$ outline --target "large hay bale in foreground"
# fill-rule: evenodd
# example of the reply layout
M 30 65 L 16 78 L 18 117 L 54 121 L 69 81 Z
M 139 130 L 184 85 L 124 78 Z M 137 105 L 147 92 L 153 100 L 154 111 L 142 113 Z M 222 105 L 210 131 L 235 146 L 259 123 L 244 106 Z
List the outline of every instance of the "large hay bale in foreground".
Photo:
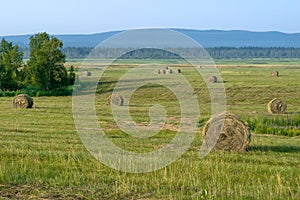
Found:
M 33 104 L 33 100 L 29 95 L 25 94 L 21 94 L 14 97 L 13 102 L 13 107 L 16 108 L 32 108 Z
M 207 78 L 207 82 L 210 83 L 216 83 L 217 81 L 217 77 L 215 76 L 210 76 Z
M 271 76 L 274 77 L 278 77 L 279 76 L 279 72 L 277 71 L 272 71 Z
M 222 113 L 222 114 L 214 116 L 205 124 L 203 131 L 204 141 L 204 145 L 214 145 L 213 141 L 217 141 L 216 142 L 212 149 L 219 150 L 239 152 L 247 150 L 249 144 L 251 140 L 251 134 L 247 123 L 237 116 L 231 113 Z M 219 132 L 223 122 L 224 122 L 223 127 L 220 134 Z M 219 136 L 218 140 L 215 139 Z
M 122 96 L 115 94 L 113 96 L 112 94 L 109 98 L 109 103 L 112 105 L 119 106 L 123 106 L 124 100 Z
M 269 102 L 267 106 L 268 112 L 272 114 L 281 114 L 285 112 L 287 108 L 287 104 L 282 100 L 277 98 L 275 98 Z

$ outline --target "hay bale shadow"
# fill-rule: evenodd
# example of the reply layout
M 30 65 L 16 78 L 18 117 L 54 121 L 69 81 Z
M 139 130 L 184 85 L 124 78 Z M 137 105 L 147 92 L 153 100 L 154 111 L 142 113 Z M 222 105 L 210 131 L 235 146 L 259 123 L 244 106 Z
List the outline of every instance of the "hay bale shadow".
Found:
M 283 114 L 291 114 L 300 115 L 300 111 L 298 112 L 299 111 L 295 112 L 286 112 Z

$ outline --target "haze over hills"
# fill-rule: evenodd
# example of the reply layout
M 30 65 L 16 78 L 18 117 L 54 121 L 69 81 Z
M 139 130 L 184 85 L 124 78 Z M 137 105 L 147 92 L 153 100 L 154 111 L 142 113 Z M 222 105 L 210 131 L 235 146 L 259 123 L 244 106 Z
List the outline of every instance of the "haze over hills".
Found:
M 204 47 L 291 47 L 300 48 L 300 33 L 294 33 L 290 34 L 286 33 L 272 31 L 268 32 L 255 32 L 239 30 L 228 31 L 220 30 L 202 30 L 180 29 L 173 29 L 186 35 L 194 39 Z M 113 32 L 108 32 L 93 34 L 76 34 L 54 35 L 55 36 L 63 41 L 64 47 L 94 47 L 101 42 L 106 39 L 115 34 L 116 34 L 122 31 L 111 31 Z M 31 35 L 20 35 L 18 36 L 5 36 L 6 40 L 18 45 L 21 47 L 27 47 L 29 43 L 29 39 Z M 3 39 L 2 35 L 0 39 Z

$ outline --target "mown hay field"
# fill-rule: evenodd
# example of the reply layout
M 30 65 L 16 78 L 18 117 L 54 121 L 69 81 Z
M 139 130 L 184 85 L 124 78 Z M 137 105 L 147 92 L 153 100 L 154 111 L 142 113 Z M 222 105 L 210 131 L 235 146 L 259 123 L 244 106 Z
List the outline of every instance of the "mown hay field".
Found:
M 218 151 L 212 152 L 203 158 L 199 157 L 202 140 L 202 130 L 206 121 L 210 116 L 210 102 L 205 81 L 200 79 L 193 69 L 181 67 L 182 75 L 189 80 L 197 95 L 201 112 L 199 123 L 198 132 L 190 148 L 175 162 L 159 170 L 147 173 L 128 173 L 115 170 L 102 164 L 89 153 L 82 143 L 75 129 L 72 110 L 72 97 L 33 97 L 34 105 L 32 109 L 13 109 L 12 98 L 0 97 L 0 199 L 7 199 L 300 199 L 300 136 L 292 137 L 273 135 L 267 135 L 263 133 L 252 133 L 251 141 L 248 151 L 239 153 Z M 223 79 L 226 90 L 227 110 L 238 115 L 243 119 L 252 119 L 262 116 L 272 118 L 267 109 L 268 102 L 275 98 L 284 99 L 288 106 L 286 113 L 275 116 L 286 119 L 300 116 L 300 63 L 294 61 L 292 66 L 283 65 L 253 64 L 242 66 L 228 63 L 224 63 L 219 69 Z M 136 152 L 148 152 L 160 148 L 171 140 L 176 133 L 176 129 L 180 115 L 180 107 L 173 93 L 166 88 L 155 85 L 147 85 L 136 90 L 130 102 L 130 111 L 133 118 L 136 122 L 142 124 L 149 123 L 149 108 L 156 103 L 164 106 L 168 115 L 166 127 L 158 134 L 148 139 L 130 137 L 119 129 L 113 119 L 110 106 L 107 102 L 117 80 L 128 69 L 124 67 L 120 68 L 111 67 L 103 75 L 100 81 L 100 86 L 96 95 L 96 106 L 99 122 L 104 129 L 108 137 L 117 145 L 124 149 Z M 279 77 L 270 77 L 273 70 L 279 70 Z

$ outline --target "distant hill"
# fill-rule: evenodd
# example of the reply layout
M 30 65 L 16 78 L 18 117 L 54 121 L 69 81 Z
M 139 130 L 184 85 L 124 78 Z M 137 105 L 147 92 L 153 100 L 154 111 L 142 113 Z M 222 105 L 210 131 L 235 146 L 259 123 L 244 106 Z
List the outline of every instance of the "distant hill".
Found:
M 228 31 L 218 30 L 209 30 L 205 31 L 181 29 L 174 29 L 183 33 L 192 38 L 198 42 L 204 47 L 221 47 L 219 46 L 228 47 L 291 47 L 300 48 L 300 33 L 289 34 L 285 33 L 272 31 L 268 32 L 255 32 L 239 30 Z
M 279 32 L 272 31 L 268 32 L 255 32 L 239 30 L 228 31 L 218 30 L 201 30 L 179 29 L 172 29 L 187 35 L 192 38 L 198 42 L 204 47 L 291 47 L 300 48 L 300 33 L 296 33 L 290 34 Z M 101 42 L 106 39 L 115 34 L 116 34 L 122 31 L 111 31 L 113 32 L 108 32 L 93 34 L 77 34 L 53 35 L 55 36 L 63 41 L 65 47 L 94 47 Z M 17 44 L 21 47 L 27 47 L 29 42 L 29 37 L 32 35 L 21 35 L 19 36 L 5 36 L 6 40 Z M 0 40 L 4 37 L 0 36 Z

